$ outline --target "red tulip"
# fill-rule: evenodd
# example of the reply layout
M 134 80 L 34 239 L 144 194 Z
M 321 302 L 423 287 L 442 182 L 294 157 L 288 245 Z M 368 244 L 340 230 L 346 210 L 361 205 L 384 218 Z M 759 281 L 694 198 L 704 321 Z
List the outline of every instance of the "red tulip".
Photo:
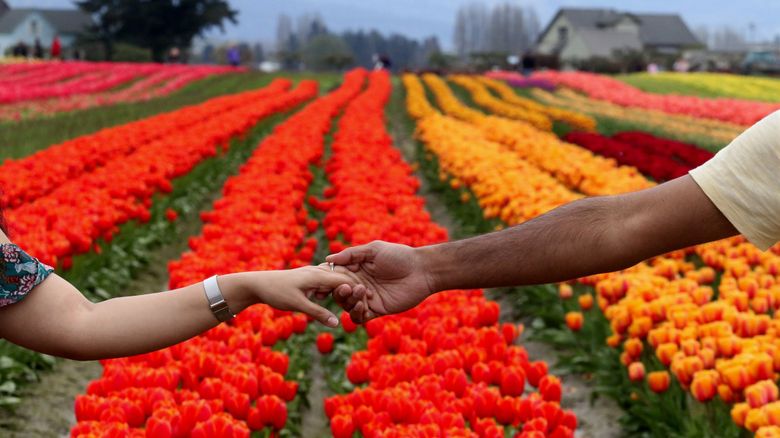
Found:
M 316 339 L 316 343 L 318 351 L 322 354 L 327 354 L 333 351 L 333 347 L 334 339 L 332 333 L 323 332 L 318 335 Z
M 344 415 L 337 415 L 331 419 L 331 423 L 330 428 L 334 438 L 351 438 L 355 432 L 355 427 L 353 423 L 353 419 L 351 417 Z
M 538 387 L 539 391 L 542 396 L 544 400 L 549 401 L 560 402 L 562 395 L 562 389 L 560 381 L 556 376 L 546 375 L 540 381 Z
M 507 367 L 502 371 L 500 387 L 502 395 L 516 397 L 522 395 L 524 391 L 525 381 L 525 374 L 521 367 Z

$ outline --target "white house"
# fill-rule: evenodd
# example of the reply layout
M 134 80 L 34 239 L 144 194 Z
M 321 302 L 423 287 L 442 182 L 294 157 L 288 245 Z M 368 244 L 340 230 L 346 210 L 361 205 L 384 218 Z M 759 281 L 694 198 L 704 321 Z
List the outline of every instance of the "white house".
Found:
M 35 8 L 11 9 L 4 0 L 0 0 L 0 57 L 21 41 L 31 48 L 37 39 L 45 48 L 49 48 L 55 36 L 59 36 L 63 49 L 71 46 L 75 40 L 77 34 L 84 30 L 92 21 L 89 15 L 77 9 L 45 9 Z
M 610 58 L 619 50 L 652 51 L 669 54 L 674 54 L 690 48 L 698 48 L 702 45 L 678 14 L 645 14 L 621 12 L 611 9 L 595 9 L 561 8 L 540 35 L 536 47 L 537 53 L 556 56 L 564 65 L 596 57 Z

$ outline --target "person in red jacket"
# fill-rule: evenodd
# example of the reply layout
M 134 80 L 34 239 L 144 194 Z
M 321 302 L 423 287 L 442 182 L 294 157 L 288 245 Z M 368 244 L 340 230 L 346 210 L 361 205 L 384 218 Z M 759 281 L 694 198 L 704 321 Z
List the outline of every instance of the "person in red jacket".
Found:
M 58 36 L 55 36 L 52 42 L 50 52 L 52 60 L 53 59 L 60 59 L 62 47 L 61 46 L 61 42 Z

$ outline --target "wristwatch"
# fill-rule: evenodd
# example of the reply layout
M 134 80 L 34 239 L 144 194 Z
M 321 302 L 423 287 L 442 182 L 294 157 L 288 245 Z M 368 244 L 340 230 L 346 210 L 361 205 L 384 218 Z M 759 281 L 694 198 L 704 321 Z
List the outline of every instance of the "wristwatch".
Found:
M 218 321 L 223 322 L 230 320 L 235 316 L 230 310 L 219 287 L 217 280 L 217 275 L 215 275 L 203 281 L 204 288 L 206 297 L 208 301 L 210 309 Z

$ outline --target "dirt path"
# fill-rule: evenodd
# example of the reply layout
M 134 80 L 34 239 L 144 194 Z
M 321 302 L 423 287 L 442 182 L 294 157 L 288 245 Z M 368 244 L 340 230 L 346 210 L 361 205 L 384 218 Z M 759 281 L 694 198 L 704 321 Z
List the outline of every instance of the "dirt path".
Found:
M 619 421 L 622 411 L 611 399 L 600 397 L 592 403 L 593 384 L 582 376 L 574 375 L 556 374 L 562 381 L 564 390 L 563 399 L 563 406 L 574 411 L 578 419 L 577 438 L 616 438 L 623 436 Z M 417 162 L 416 145 L 410 134 L 411 130 L 407 125 L 399 101 L 401 93 L 395 92 L 391 104 L 389 114 L 389 127 L 395 143 L 409 163 Z M 419 195 L 425 198 L 427 210 L 431 213 L 433 220 L 445 227 L 453 234 L 457 223 L 437 194 L 432 192 L 424 176 L 417 174 L 422 184 Z M 522 345 L 526 349 L 533 360 L 543 360 L 552 366 L 557 362 L 558 358 L 556 351 L 545 344 L 528 340 L 525 335 L 518 340 L 518 345 Z M 512 321 L 510 304 L 499 299 L 502 310 L 501 321 Z M 394 86 L 401 87 L 400 83 Z
M 75 421 L 74 410 L 74 398 L 78 393 L 82 392 L 89 381 L 100 376 L 102 368 L 97 361 L 82 362 L 63 360 L 51 371 L 43 374 L 40 381 L 25 388 L 22 395 L 22 403 L 16 407 L 13 413 L 4 411 L 0 417 L 0 427 L 2 436 L 11 438 L 36 437 L 66 437 Z
M 309 438 L 326 437 L 330 436 L 330 430 L 328 420 L 325 414 L 323 403 L 325 397 L 332 395 L 327 386 L 325 378 L 324 370 L 319 359 L 320 354 L 312 344 L 309 354 L 313 361 L 310 371 L 311 385 L 307 394 L 308 408 L 303 414 L 302 436 Z

